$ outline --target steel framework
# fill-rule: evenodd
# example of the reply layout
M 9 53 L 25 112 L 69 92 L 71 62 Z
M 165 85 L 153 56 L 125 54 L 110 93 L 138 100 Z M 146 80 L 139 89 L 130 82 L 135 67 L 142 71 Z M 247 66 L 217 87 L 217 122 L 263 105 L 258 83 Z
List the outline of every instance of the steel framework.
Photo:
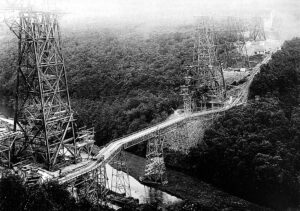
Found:
M 231 16 L 228 16 L 226 22 L 227 22 L 225 26 L 227 28 L 223 30 L 227 32 L 228 33 L 224 33 L 228 36 L 229 40 L 226 40 L 226 53 L 227 59 L 226 57 L 227 62 L 226 67 L 230 66 L 229 62 L 228 62 L 230 59 L 235 60 L 235 63 L 238 64 L 240 59 L 243 63 L 239 66 L 245 67 L 249 67 L 249 61 L 248 54 L 246 46 L 246 41 L 244 33 L 245 33 L 246 29 L 244 21 L 240 18 L 235 17 Z
M 184 96 L 183 97 L 184 109 L 185 113 L 191 113 L 192 111 L 192 103 L 193 91 L 191 89 L 191 80 L 192 78 L 187 72 L 184 78 L 185 80 L 185 84 L 181 86 L 181 91 L 180 95 Z
M 85 174 L 80 176 L 73 180 L 68 183 L 68 189 L 77 200 L 85 198 L 94 204 L 103 204 L 107 203 L 105 198 L 107 194 L 108 190 L 108 187 L 106 169 L 105 165 L 103 165 Z
M 165 136 L 161 134 L 156 134 L 158 135 L 148 140 L 147 145 L 146 160 L 145 173 L 143 177 L 142 176 L 142 181 L 147 182 L 159 184 L 165 184 L 168 182 L 167 179 L 166 170 L 163 153 L 164 140 Z
M 18 131 L 15 132 L 11 131 L 0 132 L 0 166 L 4 167 L 5 168 L 12 168 L 14 157 L 15 159 L 15 156 L 18 152 L 20 145 L 20 138 L 22 137 L 22 133 Z
M 193 68 L 190 68 L 190 73 L 192 76 L 194 81 L 195 91 L 198 95 L 198 99 L 200 100 L 201 107 L 206 107 L 207 103 L 219 102 L 224 99 L 225 89 L 224 79 L 223 72 L 220 66 L 220 63 L 217 57 L 216 53 L 218 45 L 217 40 L 217 36 L 216 32 L 212 18 L 206 16 L 198 17 L 197 24 L 195 34 L 195 38 L 193 56 Z
M 181 95 L 183 96 L 184 110 L 188 114 L 197 107 L 202 110 L 215 105 L 222 105 L 226 97 L 226 86 L 223 71 L 224 68 L 233 67 L 242 67 L 249 68 L 249 60 L 246 45 L 245 33 L 247 30 L 246 23 L 243 19 L 231 16 L 227 16 L 220 19 L 213 19 L 207 16 L 202 16 L 197 19 L 197 23 L 194 38 L 193 58 L 192 65 L 187 66 L 185 69 L 185 74 L 184 78 L 185 84 L 181 86 Z
M 77 133 L 76 132 L 77 136 L 78 137 L 76 137 L 78 141 L 76 143 L 76 148 L 72 150 L 75 152 L 77 152 L 77 155 L 75 156 L 79 161 L 91 159 L 92 153 L 92 151 L 94 147 L 94 141 L 95 143 L 94 136 L 95 133 L 94 128 L 85 129 L 87 128 L 85 127 L 82 128 L 81 127 Z M 77 151 L 76 149 L 77 147 Z
M 87 139 L 85 135 L 75 133 L 73 112 L 71 108 L 63 56 L 61 52 L 61 40 L 57 14 L 49 12 L 42 12 L 23 9 L 19 13 L 18 19 L 7 19 L 6 21 L 10 29 L 17 37 L 19 41 L 18 50 L 19 51 L 17 81 L 14 129 L 19 127 L 24 134 L 24 139 L 23 150 L 30 152 L 34 161 L 45 164 L 45 167 L 50 170 L 56 169 L 68 162 L 76 162 L 79 158 L 81 152 L 80 147 L 88 154 L 93 143 L 92 138 Z
M 125 154 L 123 150 L 121 150 L 113 159 L 111 162 L 111 166 L 113 167 L 112 171 L 111 186 L 111 190 L 114 192 L 119 193 L 123 193 L 127 196 L 131 196 L 131 193 L 130 184 L 128 172 L 127 161 Z
M 250 38 L 254 40 L 255 41 L 266 40 L 266 36 L 265 34 L 263 18 L 256 16 L 258 17 L 253 17 L 251 21 L 250 28 Z

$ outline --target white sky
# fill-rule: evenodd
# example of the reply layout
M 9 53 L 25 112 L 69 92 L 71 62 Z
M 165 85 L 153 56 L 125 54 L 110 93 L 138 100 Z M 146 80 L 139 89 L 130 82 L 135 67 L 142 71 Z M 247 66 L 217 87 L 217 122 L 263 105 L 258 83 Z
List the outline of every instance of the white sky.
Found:
M 196 15 L 200 12 L 210 10 L 218 11 L 227 8 L 237 9 L 243 7 L 245 8 L 249 5 L 257 5 L 259 7 L 275 0 L 63 0 L 64 3 L 59 5 L 66 11 L 82 16 L 95 16 L 117 18 L 133 18 L 131 19 L 146 18 L 171 17 L 183 17 Z
M 157 22 L 161 20 L 184 20 L 209 12 L 215 13 L 219 15 L 228 15 L 245 14 L 245 11 L 252 13 L 262 9 L 271 10 L 284 10 L 285 13 L 289 13 L 290 9 L 294 13 L 298 14 L 300 10 L 300 0 L 23 0 L 24 1 L 31 1 L 36 6 L 45 5 L 41 2 L 47 1 L 51 2 L 59 9 L 70 14 L 64 16 L 71 22 L 82 19 L 85 17 L 91 17 L 95 19 L 107 18 L 112 20 L 131 21 L 144 21 L 151 20 Z M 7 1 L 15 3 L 22 0 L 0 0 L 0 9 L 4 6 Z
M 258 9 L 269 9 L 287 7 L 295 8 L 296 6 L 300 10 L 300 0 L 0 0 L 0 8 L 7 2 L 12 2 L 17 5 L 21 1 L 28 1 L 33 2 L 32 4 L 40 6 L 45 1 L 53 2 L 51 3 L 56 5 L 56 7 L 73 14 L 84 17 L 85 16 L 119 18 L 130 18 L 135 19 L 149 17 L 164 17 L 168 16 L 173 17 L 184 17 L 196 15 L 202 11 L 212 10 L 216 12 L 224 11 L 228 9 L 239 11 L 242 8 L 254 11 Z

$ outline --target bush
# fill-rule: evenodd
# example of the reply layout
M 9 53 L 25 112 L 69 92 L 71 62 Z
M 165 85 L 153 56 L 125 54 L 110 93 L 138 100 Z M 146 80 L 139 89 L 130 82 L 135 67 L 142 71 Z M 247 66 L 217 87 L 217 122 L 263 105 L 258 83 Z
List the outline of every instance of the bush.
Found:
M 87 200 L 83 198 L 79 203 L 75 203 L 75 200 L 70 194 L 64 186 L 58 184 L 57 182 L 53 181 L 40 185 L 36 185 L 29 187 L 24 186 L 21 179 L 17 176 L 11 175 L 12 176 L 5 177 L 0 180 L 0 210 L 6 211 L 10 211 L 15 210 L 20 211 L 24 210 L 29 211 L 43 210 L 44 211 L 54 211 L 52 210 L 60 211 L 64 211 L 68 210 L 77 211 L 84 210 L 88 211 L 97 210 L 113 210 L 107 207 L 101 206 L 96 207 Z

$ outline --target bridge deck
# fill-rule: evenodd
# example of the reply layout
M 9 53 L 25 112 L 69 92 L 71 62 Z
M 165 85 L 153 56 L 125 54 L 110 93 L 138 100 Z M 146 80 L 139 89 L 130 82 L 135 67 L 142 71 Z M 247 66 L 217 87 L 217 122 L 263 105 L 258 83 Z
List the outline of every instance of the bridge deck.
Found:
M 62 169 L 62 171 L 66 176 L 59 179 L 59 182 L 62 183 L 66 182 L 95 169 L 102 165 L 109 162 L 126 144 L 130 144 L 130 142 L 134 142 L 135 140 L 140 139 L 148 135 L 164 129 L 181 122 L 189 118 L 203 115 L 207 115 L 212 113 L 219 112 L 224 110 L 224 108 L 218 109 L 205 111 L 189 115 L 183 115 L 173 119 L 168 120 L 156 125 L 125 137 L 123 137 L 110 143 L 99 151 L 98 155 L 96 157 L 97 161 L 91 161 L 87 163 L 82 163 L 82 165 L 78 164 L 66 167 L 65 169 Z

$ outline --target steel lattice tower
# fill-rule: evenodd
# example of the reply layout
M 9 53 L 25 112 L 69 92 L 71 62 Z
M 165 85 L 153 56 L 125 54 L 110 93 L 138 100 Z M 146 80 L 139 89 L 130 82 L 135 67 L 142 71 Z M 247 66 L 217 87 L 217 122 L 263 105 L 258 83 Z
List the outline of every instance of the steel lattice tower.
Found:
M 191 83 L 192 77 L 188 74 L 188 70 L 186 70 L 186 74 L 184 78 L 185 80 L 185 84 L 181 86 L 181 91 L 180 95 L 182 95 L 183 96 L 184 110 L 187 113 L 191 113 L 192 111 L 192 103 L 193 91 L 191 89 Z
M 250 38 L 254 40 L 255 41 L 262 40 L 266 40 L 266 37 L 264 29 L 264 25 L 263 18 L 261 17 L 253 17 L 251 21 L 251 27 Z
M 230 57 L 232 58 L 227 58 L 227 62 L 229 59 L 233 59 L 237 63 L 238 60 L 242 60 L 242 65 L 245 67 L 249 67 L 249 60 L 246 45 L 246 40 L 244 34 L 246 30 L 245 24 L 241 18 L 234 17 L 232 16 L 228 16 L 226 22 L 226 27 L 225 31 L 229 32 L 228 33 L 229 39 L 226 43 L 227 56 L 229 56 L 228 54 L 229 53 L 233 50 L 237 50 L 237 55 L 231 55 Z M 225 65 L 228 66 L 228 64 Z
M 32 154 L 35 161 L 45 164 L 45 168 L 54 169 L 67 160 L 75 160 L 78 155 L 75 134 L 73 112 L 70 105 L 70 100 L 68 90 L 66 73 L 63 56 L 61 52 L 61 42 L 59 26 L 56 13 L 25 10 L 20 10 L 18 19 L 7 21 L 8 25 L 17 37 L 19 41 L 18 48 L 19 53 L 18 64 L 15 115 L 15 128 L 20 127 L 24 134 L 25 138 L 24 149 Z
M 200 107 L 205 107 L 209 104 L 220 103 L 224 100 L 225 87 L 223 73 L 216 55 L 217 46 L 216 39 L 216 34 L 213 23 L 214 24 L 212 19 L 206 16 L 198 17 L 194 40 L 193 59 L 193 64 L 188 67 L 185 78 L 186 82 L 192 80 L 191 82 L 188 82 L 188 86 L 193 89 L 192 95 L 201 103 Z M 182 93 L 185 93 L 183 89 L 182 88 Z
M 166 168 L 163 154 L 164 142 L 165 136 L 159 133 L 157 135 L 148 140 L 147 146 L 146 159 L 145 173 L 143 177 L 140 179 L 144 182 L 148 182 L 156 184 L 168 184 Z
M 111 190 L 114 192 L 119 193 L 123 193 L 127 196 L 131 196 L 130 182 L 128 172 L 127 161 L 126 156 L 124 151 L 122 150 L 123 151 L 119 152 L 117 156 L 112 160 L 111 165 L 113 167 L 112 171 L 111 184 Z

